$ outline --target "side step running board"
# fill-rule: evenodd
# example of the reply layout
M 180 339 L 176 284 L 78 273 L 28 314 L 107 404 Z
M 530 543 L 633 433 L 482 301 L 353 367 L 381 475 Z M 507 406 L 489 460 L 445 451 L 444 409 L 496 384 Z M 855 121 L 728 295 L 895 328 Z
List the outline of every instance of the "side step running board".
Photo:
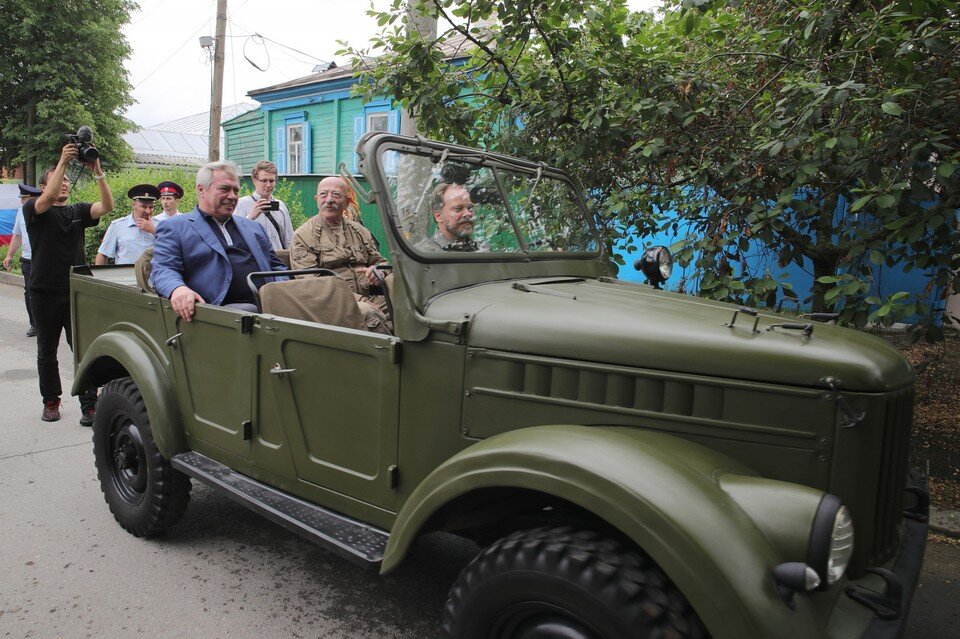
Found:
M 174 455 L 170 461 L 173 467 L 243 505 L 305 538 L 363 566 L 377 568 L 382 561 L 388 538 L 388 533 L 292 496 L 234 471 L 228 467 L 196 452 L 191 451 Z

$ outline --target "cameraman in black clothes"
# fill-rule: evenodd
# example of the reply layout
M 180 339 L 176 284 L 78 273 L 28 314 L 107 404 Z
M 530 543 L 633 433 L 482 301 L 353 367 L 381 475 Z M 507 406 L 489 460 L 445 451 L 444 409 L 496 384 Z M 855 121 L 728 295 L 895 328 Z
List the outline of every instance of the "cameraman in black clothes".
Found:
M 84 232 L 87 227 L 97 226 L 99 218 L 113 210 L 114 201 L 98 158 L 82 163 L 91 170 L 99 188 L 100 202 L 66 205 L 70 190 L 70 183 L 65 174 L 69 163 L 79 156 L 78 144 L 68 143 L 63 149 L 57 166 L 44 172 L 40 185 L 44 192 L 38 197 L 23 204 L 23 215 L 33 253 L 30 290 L 37 335 L 39 385 L 44 405 L 41 420 L 56 421 L 60 419 L 60 398 L 62 391 L 57 355 L 61 331 L 65 330 L 68 343 L 72 347 L 70 316 L 69 273 L 72 266 L 87 264 L 84 253 Z M 93 426 L 96 405 L 96 391 L 88 391 L 80 395 L 81 413 L 80 426 Z

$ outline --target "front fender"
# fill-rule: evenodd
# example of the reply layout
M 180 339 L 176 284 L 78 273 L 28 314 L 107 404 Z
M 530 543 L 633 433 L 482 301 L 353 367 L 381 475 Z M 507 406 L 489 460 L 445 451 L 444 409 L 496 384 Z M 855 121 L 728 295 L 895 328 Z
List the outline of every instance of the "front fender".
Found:
M 517 487 L 553 495 L 587 509 L 632 539 L 660 565 L 689 600 L 714 637 L 818 637 L 824 635 L 814 607 L 805 597 L 797 597 L 797 610 L 789 610 L 775 592 L 771 569 L 783 561 L 804 561 L 804 557 L 784 557 L 783 549 L 798 546 L 768 537 L 777 527 L 756 519 L 737 501 L 757 498 L 760 503 L 776 493 L 783 513 L 792 501 L 812 520 L 816 490 L 772 480 L 770 489 L 724 491 L 720 478 L 735 476 L 756 477 L 754 473 L 736 461 L 700 445 L 670 435 L 623 427 L 539 426 L 505 433 L 479 442 L 443 463 L 416 488 L 403 506 L 393 527 L 381 568 L 383 574 L 396 567 L 427 520 L 444 505 L 473 490 L 496 487 Z M 809 527 L 792 533 L 806 540 Z M 789 514 L 790 521 L 805 521 L 804 517 Z
M 168 459 L 177 453 L 187 449 L 181 415 L 174 391 L 159 360 L 143 339 L 133 333 L 115 330 L 99 335 L 88 347 L 76 369 L 72 394 L 78 394 L 81 389 L 102 384 L 105 380 L 97 379 L 98 362 L 106 358 L 116 360 L 127 372 L 134 381 L 143 398 L 149 417 L 153 436 L 162 455 Z

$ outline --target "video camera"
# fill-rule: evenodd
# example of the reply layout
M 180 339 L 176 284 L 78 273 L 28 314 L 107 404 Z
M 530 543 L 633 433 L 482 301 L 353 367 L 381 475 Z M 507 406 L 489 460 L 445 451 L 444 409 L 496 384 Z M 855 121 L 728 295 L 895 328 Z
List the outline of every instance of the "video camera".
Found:
M 88 126 L 81 126 L 75 134 L 66 134 L 67 140 L 75 145 L 78 151 L 78 160 L 85 163 L 92 162 L 99 158 L 99 151 L 92 145 L 93 135 L 92 129 Z
M 463 164 L 447 163 L 440 169 L 440 179 L 447 184 L 466 184 L 471 176 L 471 168 Z

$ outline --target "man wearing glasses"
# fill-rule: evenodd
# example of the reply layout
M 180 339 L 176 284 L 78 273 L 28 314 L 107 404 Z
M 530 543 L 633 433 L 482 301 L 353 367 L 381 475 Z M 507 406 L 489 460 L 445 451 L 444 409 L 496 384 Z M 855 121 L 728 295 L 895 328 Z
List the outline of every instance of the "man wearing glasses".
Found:
M 275 165 L 268 161 L 260 161 L 253 167 L 252 176 L 255 192 L 251 195 L 239 199 L 234 214 L 239 215 L 258 222 L 266 231 L 274 251 L 289 248 L 293 235 L 292 221 L 288 209 L 282 201 L 273 198 L 278 173 Z
M 292 269 L 326 268 L 336 271 L 340 277 L 346 281 L 354 293 L 368 329 L 375 332 L 389 333 L 389 326 L 386 314 L 386 302 L 383 295 L 372 295 L 370 288 L 378 284 L 373 266 L 387 261 L 377 249 L 375 240 L 369 230 L 359 223 L 343 216 L 350 202 L 346 182 L 338 177 L 327 177 L 319 182 L 315 198 L 319 213 L 305 222 L 294 235 L 290 251 Z

